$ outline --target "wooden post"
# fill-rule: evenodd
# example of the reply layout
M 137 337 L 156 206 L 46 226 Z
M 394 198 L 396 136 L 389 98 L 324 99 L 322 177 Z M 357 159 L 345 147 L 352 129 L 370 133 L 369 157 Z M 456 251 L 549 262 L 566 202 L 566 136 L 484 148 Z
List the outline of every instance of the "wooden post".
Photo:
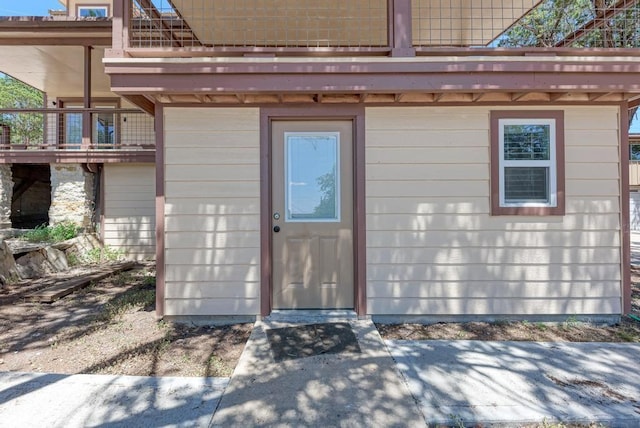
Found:
M 412 22 L 412 11 L 411 0 L 389 0 L 389 36 L 391 48 L 391 56 L 396 57 L 411 57 L 415 56 L 415 48 L 413 47 Z
M 82 142 L 81 147 L 84 151 L 91 147 L 92 139 L 92 127 L 91 114 L 88 110 L 91 106 L 91 52 L 93 48 L 90 46 L 84 46 L 84 88 L 83 105 L 84 109 L 82 115 Z

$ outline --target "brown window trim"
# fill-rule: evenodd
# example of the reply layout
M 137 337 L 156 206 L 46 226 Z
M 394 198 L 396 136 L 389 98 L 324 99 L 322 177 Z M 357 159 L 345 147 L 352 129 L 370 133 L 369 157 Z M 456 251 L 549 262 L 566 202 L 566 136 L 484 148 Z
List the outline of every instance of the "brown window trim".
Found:
M 525 111 L 514 110 L 510 111 L 490 111 L 491 158 L 491 215 L 550 216 L 560 216 L 565 215 L 565 143 L 564 120 L 564 110 L 531 110 Z M 556 131 L 555 141 L 556 147 L 556 183 L 557 207 L 500 207 L 500 187 L 499 180 L 500 164 L 499 119 L 555 119 Z

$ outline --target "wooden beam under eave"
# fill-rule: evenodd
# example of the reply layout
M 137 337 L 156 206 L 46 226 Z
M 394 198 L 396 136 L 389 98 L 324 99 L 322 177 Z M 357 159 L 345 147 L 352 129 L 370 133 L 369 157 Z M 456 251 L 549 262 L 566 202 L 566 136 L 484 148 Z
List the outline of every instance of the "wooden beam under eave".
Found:
M 410 93 L 404 93 L 400 100 L 401 103 L 428 103 L 434 101 L 434 93 L 414 93 L 408 92 Z
M 464 103 L 471 102 L 473 97 L 471 93 L 448 92 L 450 93 L 443 93 L 439 94 L 439 98 L 438 98 L 437 102 L 443 102 Z
M 395 100 L 395 96 L 392 94 L 369 94 L 365 99 L 365 103 L 393 103 Z
M 325 94 L 322 99 L 322 103 L 328 103 L 326 104 L 333 103 L 359 103 L 360 99 L 359 95 L 353 94 Z
M 128 95 L 123 97 L 150 115 L 155 116 L 155 103 L 145 96 L 141 95 Z
M 245 101 L 244 100 L 245 104 L 254 104 L 267 103 L 272 104 L 279 103 L 279 96 L 272 94 L 258 94 L 256 95 L 247 95 L 244 97 Z
M 171 96 L 172 102 L 177 103 L 196 103 L 201 102 L 199 97 L 197 95 L 193 94 L 174 94 L 172 95 Z
M 486 95 L 486 93 L 485 92 L 481 92 L 479 93 L 473 93 L 472 96 L 472 102 L 477 102 L 482 100 Z
M 208 94 L 208 97 L 211 103 L 214 103 L 237 104 L 244 102 L 240 100 L 239 96 L 235 95 L 226 95 Z M 241 99 L 244 100 L 244 98 Z
M 309 94 L 283 94 L 282 98 L 282 102 L 285 103 L 313 103 L 315 102 L 314 97 L 313 95 Z
M 570 93 L 565 92 L 561 92 L 559 93 L 551 93 L 549 94 L 550 100 L 551 102 L 555 102 L 560 100 Z
M 590 101 L 595 101 L 600 100 L 614 93 L 612 92 L 607 92 L 603 93 L 592 93 L 588 94 L 589 100 Z
M 549 93 L 543 92 L 525 92 L 523 96 L 519 97 L 518 100 L 520 102 L 548 102 L 550 101 L 550 97 Z

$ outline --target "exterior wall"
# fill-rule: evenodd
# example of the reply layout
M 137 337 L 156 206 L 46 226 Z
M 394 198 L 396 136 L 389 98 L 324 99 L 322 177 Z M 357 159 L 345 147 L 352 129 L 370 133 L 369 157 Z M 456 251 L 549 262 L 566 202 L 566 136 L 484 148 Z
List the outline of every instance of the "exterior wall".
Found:
M 105 245 L 124 252 L 127 257 L 137 259 L 149 259 L 155 257 L 155 164 L 105 164 L 103 169 L 104 177 L 103 187 L 104 191 L 103 224 L 102 236 Z
M 93 206 L 93 175 L 84 171 L 81 165 L 77 164 L 51 164 L 51 205 L 49 209 L 49 218 L 50 224 L 54 224 L 64 221 L 70 221 L 84 227 L 90 227 L 91 223 Z
M 260 196 L 259 157 L 259 110 L 255 108 L 240 109 L 220 108 L 164 108 L 165 204 L 165 316 L 222 315 L 258 315 L 260 311 L 260 265 L 260 234 L 259 230 Z
M 621 313 L 621 233 L 619 141 L 618 107 L 552 107 L 565 110 L 566 176 L 566 216 L 556 217 L 490 216 L 489 107 L 454 107 L 368 108 L 366 112 L 367 272 L 368 313 L 375 315 L 576 315 Z

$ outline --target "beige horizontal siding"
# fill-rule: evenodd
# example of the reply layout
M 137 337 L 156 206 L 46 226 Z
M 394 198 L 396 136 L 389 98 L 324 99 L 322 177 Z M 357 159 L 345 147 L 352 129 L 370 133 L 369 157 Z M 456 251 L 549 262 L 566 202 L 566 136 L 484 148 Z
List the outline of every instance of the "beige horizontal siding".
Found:
M 404 147 L 400 146 L 391 151 L 383 147 L 373 147 L 368 149 L 366 157 L 368 164 L 374 165 L 378 163 L 402 165 L 407 164 L 415 164 L 417 159 L 426 159 L 435 164 L 487 164 L 489 160 L 489 152 L 488 147 L 452 147 L 444 150 L 440 147 Z
M 486 197 L 469 196 L 463 201 L 455 197 L 434 197 L 426 201 L 414 197 L 394 196 L 386 197 L 368 197 L 367 202 L 368 210 L 380 214 L 405 214 L 409 212 L 419 215 L 432 214 L 490 214 L 490 200 Z M 565 201 L 567 214 L 607 214 L 615 211 L 620 199 L 616 196 L 595 197 L 567 197 Z
M 491 248 L 479 247 L 473 248 L 463 247 L 442 248 L 434 247 L 394 247 L 392 248 L 370 248 L 368 254 L 368 258 L 372 265 L 383 264 L 409 264 L 426 263 L 444 265 L 471 264 L 527 265 L 542 264 L 549 265 L 578 263 L 582 264 L 601 263 L 620 263 L 620 258 L 614 247 L 598 247 L 594 248 L 584 247 L 567 248 L 563 247 L 526 248 L 509 247 Z
M 552 107 L 565 111 L 566 177 L 566 215 L 559 217 L 490 216 L 490 107 L 451 107 L 367 108 L 366 113 L 367 282 L 368 310 L 371 314 L 420 315 L 620 314 L 621 281 L 618 116 L 617 107 Z
M 478 138 L 477 131 L 473 129 L 469 130 L 459 128 L 452 132 L 447 132 L 444 136 L 441 130 L 435 128 L 404 129 L 402 140 L 397 140 L 397 133 L 396 129 L 375 129 L 375 132 L 367 134 L 367 147 L 374 148 L 379 147 L 383 148 L 388 146 L 390 140 L 394 140 L 398 147 L 410 148 L 415 147 L 426 149 L 436 147 L 459 147 L 464 148 L 473 147 L 486 148 L 486 141 L 482 138 Z
M 579 228 L 583 230 L 614 230 L 619 229 L 619 214 L 592 214 L 588 216 L 577 214 L 568 214 L 562 217 L 553 217 L 544 222 L 534 219 L 526 218 L 519 221 L 505 221 L 503 217 L 482 216 L 475 214 L 460 214 L 447 216 L 436 214 L 421 215 L 415 214 L 410 217 L 402 214 L 372 214 L 367 216 L 367 225 L 370 230 L 375 231 L 379 230 L 418 231 L 439 230 L 502 231 L 559 230 L 574 229 Z
M 102 234 L 105 244 L 124 253 L 128 257 L 138 259 L 155 258 L 155 165 L 145 164 L 104 164 L 104 227 Z
M 256 189 L 259 189 L 259 179 L 249 179 L 245 181 L 234 180 L 214 181 L 210 182 L 206 180 L 192 181 L 184 181 L 179 177 L 174 181 L 166 181 L 165 188 L 167 197 L 177 200 L 181 199 L 208 198 L 243 197 L 254 197 Z
M 171 316 L 210 315 L 255 315 L 259 314 L 260 238 L 259 114 L 258 109 L 200 108 L 166 108 L 165 113 L 165 299 L 165 314 Z
M 181 199 L 179 204 L 173 204 L 165 207 L 165 215 L 192 215 L 196 213 L 200 215 L 217 215 L 240 214 L 259 214 L 260 210 L 259 200 L 254 197 L 241 198 L 235 197 L 227 198 L 204 198 L 192 199 L 194 198 Z
M 367 248 L 395 246 L 402 247 L 469 247 L 486 248 L 497 247 L 518 248 L 522 247 L 549 248 L 557 248 L 579 246 L 593 247 L 606 246 L 616 247 L 620 246 L 620 234 L 609 231 L 585 231 L 581 230 L 567 231 L 555 231 L 551 232 L 543 230 L 525 231 L 518 233 L 499 231 L 441 231 L 437 230 L 421 231 L 367 231 Z
M 219 281 L 215 283 L 184 282 L 179 286 L 171 286 L 166 288 L 165 297 L 172 299 L 229 299 L 236 298 L 245 299 L 247 295 L 259 295 L 259 282 L 238 281 L 234 282 L 230 281 Z
M 479 281 L 463 283 L 455 281 L 395 281 L 370 282 L 369 297 L 394 298 L 440 299 L 447 298 L 457 299 L 472 298 L 532 298 L 536 299 L 553 298 L 611 298 L 619 295 L 619 281 L 609 281 L 596 284 L 590 281 L 582 282 L 577 281 L 565 282 L 557 281 L 551 294 L 547 282 L 537 282 L 533 281 L 521 282 L 513 282 L 493 281 L 485 282 Z
M 224 297 L 208 298 L 167 298 L 165 301 L 165 316 L 202 316 L 223 315 L 228 314 L 236 316 L 252 316 L 260 313 L 260 303 L 258 298 L 247 298 L 246 295 L 241 297 L 223 298 Z M 167 290 L 177 286 L 174 282 L 167 285 Z
M 165 245 L 167 249 L 173 248 L 180 249 L 194 249 L 196 250 L 210 248 L 250 248 L 254 249 L 259 248 L 260 243 L 259 234 L 245 231 L 235 232 L 223 232 L 208 231 L 204 232 L 165 232 Z
M 567 129 L 567 124 L 565 120 L 565 132 L 569 138 L 564 142 L 568 148 L 575 146 L 601 146 L 603 141 L 610 141 L 618 139 L 618 131 L 613 129 L 590 129 L 594 127 L 588 127 L 583 129 L 572 127 L 574 128 Z M 572 122 L 570 121 L 568 126 L 572 126 Z
M 427 314 L 440 315 L 477 315 L 481 316 L 510 314 L 511 315 L 538 316 L 543 315 L 563 315 L 572 316 L 580 314 L 620 314 L 620 297 L 604 298 L 575 298 L 571 297 L 555 298 L 551 297 L 538 299 L 520 298 L 471 298 L 455 299 L 451 298 L 439 299 L 392 299 L 388 298 L 370 299 L 368 309 L 371 313 L 381 315 L 397 315 L 400 307 L 405 315 L 423 315 Z

